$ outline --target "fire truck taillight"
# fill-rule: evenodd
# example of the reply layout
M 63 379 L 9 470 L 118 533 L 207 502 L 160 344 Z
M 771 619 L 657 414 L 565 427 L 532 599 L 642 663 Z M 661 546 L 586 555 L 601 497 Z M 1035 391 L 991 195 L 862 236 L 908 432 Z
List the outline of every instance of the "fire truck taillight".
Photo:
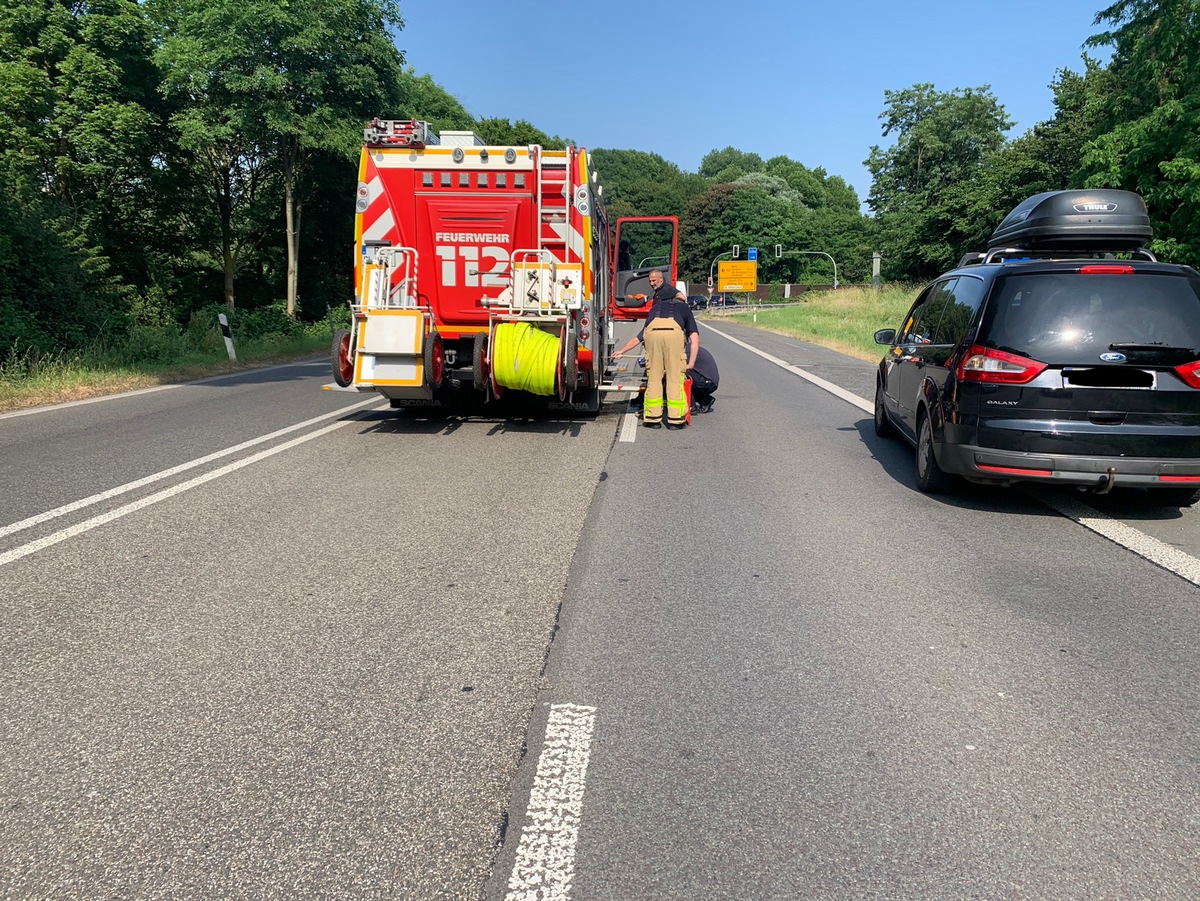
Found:
M 367 210 L 369 193 L 366 183 L 359 182 L 356 193 L 356 202 L 355 206 L 356 212 L 361 213 Z

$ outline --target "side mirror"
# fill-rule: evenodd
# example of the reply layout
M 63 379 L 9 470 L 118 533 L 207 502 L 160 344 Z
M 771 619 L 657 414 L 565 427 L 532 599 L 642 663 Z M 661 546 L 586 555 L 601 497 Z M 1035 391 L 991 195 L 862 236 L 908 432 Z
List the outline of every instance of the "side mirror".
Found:
M 875 343 L 883 345 L 893 345 L 896 334 L 896 330 L 893 328 L 880 329 L 874 333 L 874 339 Z

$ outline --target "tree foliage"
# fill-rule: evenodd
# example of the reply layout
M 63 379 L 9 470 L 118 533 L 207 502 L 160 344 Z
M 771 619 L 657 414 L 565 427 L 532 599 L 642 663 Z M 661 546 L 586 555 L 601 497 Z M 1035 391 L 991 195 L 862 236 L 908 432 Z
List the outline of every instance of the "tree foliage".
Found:
M 288 313 L 295 313 L 301 210 L 308 191 L 307 172 L 315 155 L 322 152 L 354 158 L 360 145 L 362 122 L 381 110 L 398 104 L 403 59 L 387 36 L 389 28 L 403 25 L 394 0 L 295 0 L 283 5 L 271 0 L 162 0 L 153 6 L 164 13 L 169 27 L 155 57 L 164 75 L 164 92 L 180 106 L 171 119 L 182 144 L 206 164 L 218 221 L 227 305 L 234 306 L 233 281 L 244 252 L 260 236 L 258 204 L 278 202 L 267 184 L 269 180 L 282 196 L 286 239 Z
M 349 297 L 355 160 L 364 124 L 373 117 L 428 120 L 436 130 L 473 129 L 488 142 L 560 147 L 569 142 L 522 118 L 475 118 L 431 76 L 406 67 L 391 38 L 403 25 L 395 0 L 0 0 L 0 349 L 21 344 L 47 350 L 115 338 L 146 325 L 182 323 L 219 300 L 250 313 L 285 302 L 299 315 L 314 317 Z M 1054 117 L 1010 138 L 1011 120 L 988 86 L 946 91 L 927 83 L 885 92 L 881 132 L 890 143 L 870 148 L 868 216 L 846 180 L 783 155 L 769 158 L 731 146 L 708 152 L 694 174 L 642 149 L 593 150 L 611 220 L 618 216 L 679 216 L 682 276 L 705 280 L 715 259 L 736 244 L 759 247 L 762 280 L 828 280 L 826 252 L 836 258 L 842 282 L 867 280 L 872 250 L 883 251 L 886 277 L 910 280 L 929 276 L 982 244 L 1004 213 L 1030 194 L 1059 188 L 1113 186 L 1140 192 L 1149 204 L 1159 256 L 1181 262 L 1200 262 L 1200 0 L 1116 0 L 1098 12 L 1092 46 L 1113 49 L 1107 64 L 1085 55 L 1081 72 L 1059 69 L 1052 84 Z M 775 260 L 774 244 L 790 252 Z
M 953 263 L 977 230 L 970 215 L 974 190 L 969 183 L 983 171 L 986 161 L 1004 145 L 1004 132 L 1013 124 L 988 86 L 943 92 L 926 83 L 895 91 L 885 91 L 886 108 L 882 116 L 884 137 L 895 134 L 895 143 L 886 150 L 874 145 L 865 164 L 874 178 L 867 204 L 875 212 L 884 249 L 885 271 L 899 277 L 930 277 Z
M 661 216 L 680 215 L 691 197 L 703 190 L 706 182 L 695 175 L 690 175 L 657 154 L 634 150 L 601 149 L 591 151 L 591 157 L 598 170 L 604 190 L 603 198 L 611 220 L 621 216 Z
M 1147 200 L 1157 232 L 1153 247 L 1163 258 L 1195 263 L 1200 262 L 1200 0 L 1119 0 L 1097 14 L 1097 22 L 1111 26 L 1091 39 L 1092 45 L 1113 45 L 1114 52 L 1096 136 L 1085 148 L 1083 163 L 1087 186 L 1121 187 L 1138 192 Z

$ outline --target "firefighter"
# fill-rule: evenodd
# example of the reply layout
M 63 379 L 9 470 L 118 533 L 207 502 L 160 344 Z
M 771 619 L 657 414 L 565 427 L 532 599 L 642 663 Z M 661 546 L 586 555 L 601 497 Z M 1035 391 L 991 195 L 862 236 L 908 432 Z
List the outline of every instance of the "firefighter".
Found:
M 625 354 L 640 341 L 645 344 L 647 386 L 643 406 L 643 426 L 650 428 L 660 428 L 662 424 L 664 400 L 664 378 L 666 383 L 665 398 L 668 428 L 685 428 L 688 411 L 684 388 L 684 372 L 694 366 L 699 346 L 699 334 L 692 311 L 688 308 L 684 294 L 666 285 L 661 270 L 652 270 L 648 276 L 653 292 L 653 303 L 641 332 L 627 343 L 617 355 Z

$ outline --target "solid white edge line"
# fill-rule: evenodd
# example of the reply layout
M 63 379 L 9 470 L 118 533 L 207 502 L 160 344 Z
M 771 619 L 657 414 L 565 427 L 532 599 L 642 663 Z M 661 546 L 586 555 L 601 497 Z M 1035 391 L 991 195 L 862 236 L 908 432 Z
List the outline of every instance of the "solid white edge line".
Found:
M 1111 518 L 1067 496 L 1056 496 L 1047 490 L 1039 490 L 1039 486 L 1026 486 L 1026 492 L 1065 517 L 1194 584 L 1200 585 L 1200 560 L 1134 528 Z
M 1111 518 L 1068 497 L 1057 498 L 1044 491 L 1038 491 L 1036 483 L 1023 486 L 1028 494 L 1065 517 L 1190 582 L 1200 585 L 1200 560 L 1134 528 Z M 810 374 L 713 327 L 706 324 L 705 328 L 725 339 L 816 385 L 868 413 L 874 414 L 873 404 L 839 387 Z
M 574 874 L 574 865 L 591 744 L 595 723 L 596 708 L 571 704 L 551 705 L 544 742 L 526 813 L 526 819 L 510 876 L 506 901 L 569 901 Z
M 280 444 L 212 471 L 82 522 L 19 547 L 0 555 L 0 566 L 3 566 L 147 507 L 294 447 L 360 420 L 348 419 Z
M 56 508 L 0 528 L 0 538 L 7 536 L 74 511 L 87 507 L 202 465 L 331 418 L 339 416 L 378 402 L 379 398 L 375 398 L 337 410 L 247 441 L 94 495 Z
M 808 381 L 813 384 L 868 413 L 874 413 L 873 403 L 868 402 L 854 394 L 832 383 L 826 381 L 746 343 L 711 326 L 705 325 L 706 329 L 739 346 Z

